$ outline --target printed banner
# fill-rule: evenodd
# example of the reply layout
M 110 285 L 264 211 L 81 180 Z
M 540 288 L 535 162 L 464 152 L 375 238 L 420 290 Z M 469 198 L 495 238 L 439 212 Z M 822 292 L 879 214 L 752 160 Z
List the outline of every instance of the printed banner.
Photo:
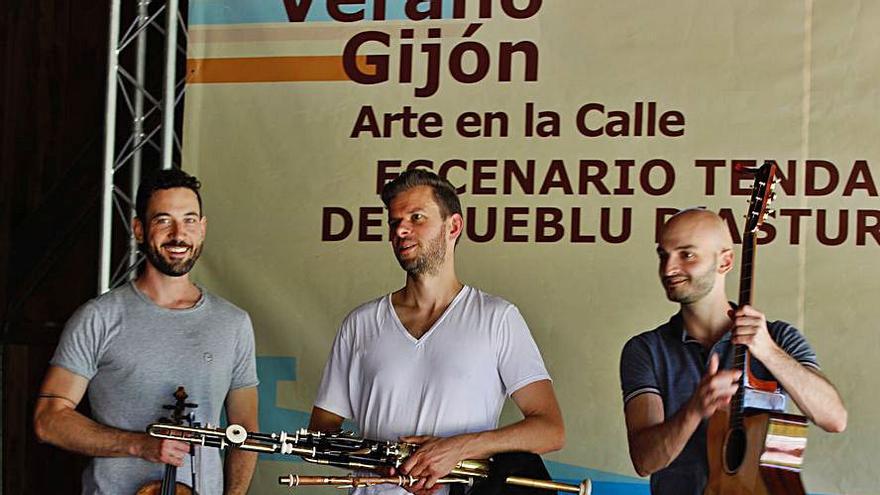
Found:
M 596 494 L 647 494 L 646 480 L 637 477 L 629 460 L 618 375 L 620 350 L 629 337 L 659 325 L 678 309 L 665 298 L 657 276 L 656 236 L 659 225 L 679 207 L 704 206 L 722 214 L 739 244 L 750 181 L 737 170 L 773 159 L 782 172 L 775 209 L 759 236 L 754 304 L 771 318 L 789 321 L 802 330 L 818 354 L 823 372 L 837 385 L 849 410 L 848 431 L 833 436 L 811 426 L 803 478 L 810 493 L 874 493 L 880 484 L 871 449 L 879 439 L 873 378 L 880 375 L 878 321 L 880 136 L 880 44 L 876 35 L 880 6 L 870 3 L 723 1 L 682 2 L 494 0 L 191 0 L 183 167 L 202 179 L 209 234 L 196 279 L 250 312 L 256 328 L 262 431 L 294 430 L 306 425 L 331 342 L 344 315 L 359 304 L 402 287 L 404 277 L 391 252 L 379 191 L 384 183 L 412 166 L 429 168 L 458 186 L 465 212 L 465 233 L 455 256 L 462 281 L 510 300 L 521 309 L 549 367 L 566 421 L 567 447 L 546 457 L 554 476 L 570 480 L 592 477 Z M 290 471 L 317 472 L 293 459 L 266 457 L 260 462 L 252 493 L 278 493 L 277 477 Z M 501 422 L 516 421 L 519 413 L 508 403 Z M 736 295 L 736 276 L 728 279 L 728 295 Z

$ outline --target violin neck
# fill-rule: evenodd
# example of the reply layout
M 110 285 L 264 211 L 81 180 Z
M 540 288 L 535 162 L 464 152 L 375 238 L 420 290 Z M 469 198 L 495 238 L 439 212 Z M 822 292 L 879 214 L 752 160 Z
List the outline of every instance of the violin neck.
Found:
M 177 467 L 166 463 L 165 469 L 165 473 L 162 481 L 161 490 L 161 495 L 175 495 L 176 489 Z

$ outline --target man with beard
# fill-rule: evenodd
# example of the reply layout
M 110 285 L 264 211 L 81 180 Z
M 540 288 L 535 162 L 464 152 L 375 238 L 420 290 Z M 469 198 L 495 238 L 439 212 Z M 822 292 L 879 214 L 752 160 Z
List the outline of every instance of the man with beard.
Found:
M 144 433 L 146 426 L 169 413 L 162 406 L 174 400 L 173 393 L 182 385 L 198 408 L 193 411 L 198 422 L 218 424 L 224 404 L 228 421 L 257 431 L 257 383 L 253 333 L 248 314 L 191 282 L 189 274 L 200 254 L 206 230 L 206 219 L 202 214 L 198 180 L 179 170 L 163 170 L 144 181 L 138 190 L 133 230 L 147 261 L 138 279 L 86 303 L 68 321 L 41 388 L 33 422 L 38 439 L 94 458 L 83 475 L 83 494 L 134 494 L 143 483 L 163 478 L 164 464 L 178 465 L 177 480 L 191 484 L 191 467 L 195 472 L 198 494 L 245 494 L 256 463 L 256 454 L 235 450 L 228 452 L 224 463 L 216 449 L 205 449 L 191 457 L 187 443 L 152 438 Z M 88 390 L 91 418 L 77 412 L 75 408 Z
M 750 370 L 758 378 L 777 381 L 807 417 L 826 431 L 838 432 L 846 429 L 847 413 L 835 388 L 820 372 L 815 354 L 798 330 L 783 321 L 767 322 L 763 314 L 751 306 L 736 307 L 728 301 L 725 291 L 725 277 L 734 266 L 733 244 L 726 223 L 715 213 L 699 209 L 680 211 L 663 226 L 657 248 L 660 278 L 669 300 L 680 304 L 680 311 L 660 327 L 632 338 L 623 349 L 620 366 L 630 457 L 639 476 L 651 475 L 651 490 L 654 495 L 699 495 L 703 493 L 708 477 L 706 421 L 720 407 L 726 407 L 737 389 L 740 371 L 729 369 L 733 360 L 733 344 L 746 345 L 751 355 Z M 782 410 L 785 400 L 782 389 L 773 394 L 746 389 L 745 407 Z
M 484 459 L 498 452 L 513 451 L 543 453 L 560 449 L 565 439 L 562 418 L 549 377 L 540 354 L 518 309 L 507 301 L 460 283 L 455 271 L 454 249 L 463 229 L 462 209 L 453 185 L 429 171 L 414 168 L 384 186 L 381 196 L 388 212 L 393 252 L 406 274 L 405 287 L 354 309 L 344 320 L 334 342 L 312 413 L 310 429 L 321 431 L 337 431 L 346 417 L 354 420 L 364 438 L 419 443 L 419 448 L 399 470 L 420 480 L 410 491 L 430 494 L 442 488 L 436 481 L 449 473 L 461 459 Z M 500 412 L 507 395 L 511 397 L 524 416 L 523 420 L 497 429 Z M 387 485 L 363 489 L 363 493 L 400 493 L 403 489 Z

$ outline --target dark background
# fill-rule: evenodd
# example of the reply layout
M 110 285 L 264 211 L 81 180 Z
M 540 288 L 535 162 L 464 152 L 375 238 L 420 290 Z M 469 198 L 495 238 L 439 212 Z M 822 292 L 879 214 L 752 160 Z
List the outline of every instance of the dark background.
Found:
M 5 494 L 80 493 L 80 475 L 88 459 L 36 442 L 31 419 L 37 392 L 64 323 L 76 308 L 97 294 L 99 226 L 109 21 L 109 3 L 48 0 L 9 0 L 0 9 L 0 96 L 2 149 L 0 163 L 0 321 L 2 325 L 2 487 Z M 157 31 L 150 30 L 147 69 L 150 85 L 161 85 L 163 63 L 162 40 Z M 126 139 L 131 127 L 131 115 L 121 109 L 117 118 L 117 147 Z M 133 19 L 134 0 L 123 0 L 122 34 Z M 124 256 L 126 233 L 117 219 L 114 250 Z M 158 152 L 146 152 L 144 170 L 157 167 Z M 117 183 L 128 183 L 126 172 L 118 176 Z M 134 57 L 133 48 L 119 56 Z M 89 413 L 85 399 L 79 409 Z M 181 11 L 186 12 L 186 3 L 181 1 Z

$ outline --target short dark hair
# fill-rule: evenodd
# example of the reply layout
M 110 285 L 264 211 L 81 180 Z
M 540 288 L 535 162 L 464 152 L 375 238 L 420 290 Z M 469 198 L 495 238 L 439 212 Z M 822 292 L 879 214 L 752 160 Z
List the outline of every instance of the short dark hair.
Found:
M 462 215 L 461 204 L 454 186 L 446 179 L 440 177 L 432 171 L 421 168 L 406 170 L 393 180 L 385 184 L 380 195 L 387 209 L 395 197 L 401 193 L 418 186 L 428 186 L 432 188 L 435 200 L 439 207 L 443 219 L 447 218 L 453 214 Z
M 188 174 L 180 169 L 173 168 L 171 169 L 162 169 L 144 178 L 141 183 L 138 189 L 136 199 L 136 213 L 138 218 L 143 222 L 149 221 L 146 217 L 147 206 L 153 193 L 159 190 L 164 190 L 176 188 L 187 188 L 194 192 L 197 198 L 199 206 L 199 215 L 202 216 L 202 201 L 199 190 L 201 186 L 200 181 L 195 177 Z

